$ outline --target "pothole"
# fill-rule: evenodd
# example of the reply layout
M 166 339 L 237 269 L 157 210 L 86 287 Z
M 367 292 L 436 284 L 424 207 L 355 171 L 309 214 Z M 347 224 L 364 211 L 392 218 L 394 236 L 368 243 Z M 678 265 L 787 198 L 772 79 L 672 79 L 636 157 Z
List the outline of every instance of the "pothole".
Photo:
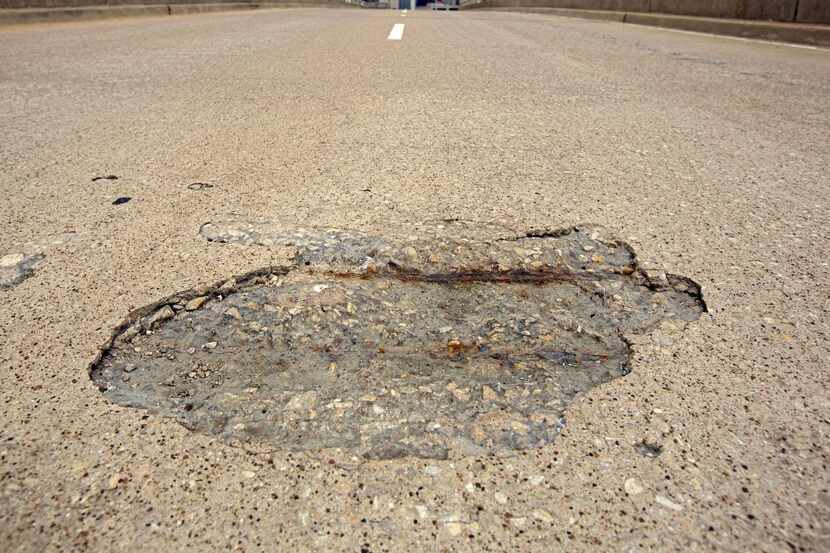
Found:
M 136 313 L 119 330 L 91 368 L 91 377 L 110 401 L 172 417 L 188 428 L 238 443 L 247 442 L 294 450 L 344 448 L 368 458 L 383 459 L 410 456 L 429 458 L 500 453 L 546 445 L 559 433 L 567 404 L 580 392 L 627 374 L 630 351 L 626 336 L 646 332 L 664 320 L 694 321 L 705 309 L 697 284 L 681 276 L 647 273 L 638 268 L 633 251 L 598 227 L 581 227 L 554 232 L 532 232 L 517 236 L 497 226 L 451 221 L 418 226 L 408 237 L 393 239 L 334 229 L 312 229 L 287 232 L 267 224 L 204 225 L 200 234 L 210 241 L 290 249 L 294 254 L 292 263 L 163 300 Z

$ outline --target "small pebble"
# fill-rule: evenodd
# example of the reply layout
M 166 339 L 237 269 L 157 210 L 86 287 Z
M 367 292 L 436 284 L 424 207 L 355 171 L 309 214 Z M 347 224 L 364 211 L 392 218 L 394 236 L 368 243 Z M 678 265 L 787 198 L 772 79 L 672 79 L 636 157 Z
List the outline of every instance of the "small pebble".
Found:
M 668 498 L 658 494 L 655 498 L 656 503 L 660 504 L 662 506 L 674 511 L 678 511 L 678 512 L 683 510 L 683 506 L 674 502 Z
M 534 475 L 529 478 L 530 485 L 537 486 L 544 482 L 545 478 L 544 476 L 540 475 Z
M 120 473 L 116 473 L 111 476 L 108 480 L 107 485 L 107 489 L 112 490 L 116 489 L 124 476 Z
M 547 511 L 542 509 L 538 509 L 533 511 L 532 515 L 536 519 L 546 523 L 551 523 L 554 521 L 554 517 Z
M 202 296 L 191 299 L 185 305 L 185 311 L 193 311 L 198 309 L 207 301 L 208 297 L 206 296 Z
M 510 519 L 510 524 L 515 527 L 519 527 L 519 528 L 524 526 L 526 522 L 526 518 L 524 517 L 515 517 Z
M 403 249 L 403 254 L 406 260 L 412 263 L 416 262 L 418 259 L 418 254 L 414 247 L 408 246 Z
M 486 401 L 495 401 L 498 397 L 497 393 L 490 386 L 484 385 L 482 388 L 482 398 Z
M 627 494 L 631 496 L 637 495 L 643 492 L 644 488 L 639 484 L 637 480 L 633 478 L 628 478 L 624 484 L 624 488 Z
M 458 522 L 451 522 L 444 525 L 450 535 L 455 537 L 460 535 L 463 529 L 462 524 Z

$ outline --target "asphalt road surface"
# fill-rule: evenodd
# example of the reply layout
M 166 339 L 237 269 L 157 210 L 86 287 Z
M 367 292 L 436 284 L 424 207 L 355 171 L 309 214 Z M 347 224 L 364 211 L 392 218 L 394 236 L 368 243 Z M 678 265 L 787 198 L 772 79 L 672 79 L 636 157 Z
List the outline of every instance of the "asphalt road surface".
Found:
M 15 27 L 0 30 L 0 256 L 43 255 L 28 279 L 0 291 L 0 543 L 2 551 L 721 551 L 818 552 L 830 550 L 830 397 L 828 393 L 830 254 L 830 55 L 827 51 L 556 17 L 489 12 L 450 13 L 299 9 Z M 500 457 L 361 461 L 341 452 L 247 451 L 140 410 L 113 405 L 100 394 L 87 372 L 100 347 L 130 311 L 169 295 L 283 261 L 275 249 L 215 244 L 200 238 L 199 227 L 209 221 L 266 221 L 286 229 L 314 225 L 352 228 L 380 235 L 443 217 L 492 221 L 518 229 L 560 228 L 581 223 L 601 223 L 636 248 L 642 266 L 689 276 L 701 284 L 710 312 L 681 332 L 664 326 L 635 342 L 631 374 L 588 391 L 568 407 L 564 429 L 552 445 Z M 394 24 L 404 24 L 399 40 L 388 39 Z M 213 188 L 188 189 L 196 181 Z

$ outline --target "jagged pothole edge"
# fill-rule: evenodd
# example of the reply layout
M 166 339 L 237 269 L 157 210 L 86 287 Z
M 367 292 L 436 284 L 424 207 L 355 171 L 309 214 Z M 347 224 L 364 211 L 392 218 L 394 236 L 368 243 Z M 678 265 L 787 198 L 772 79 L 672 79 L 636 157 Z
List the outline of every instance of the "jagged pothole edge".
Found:
M 207 297 L 206 303 L 220 296 L 225 296 L 243 291 L 248 288 L 266 284 L 269 278 L 285 276 L 295 270 L 306 270 L 312 273 L 317 272 L 336 277 L 345 276 L 328 271 L 315 271 L 313 267 L 291 264 L 289 265 L 271 265 L 243 273 L 237 276 L 218 280 L 211 284 L 197 287 L 171 294 L 157 301 L 131 311 L 120 324 L 114 327 L 109 336 L 99 348 L 93 358 L 87 365 L 86 371 L 90 382 L 102 393 L 93 376 L 94 371 L 103 358 L 113 347 L 117 339 L 142 319 L 164 307 L 176 304 L 182 304 L 199 297 Z M 631 266 L 632 272 L 626 275 L 630 277 L 639 272 L 648 287 L 653 290 L 661 286 L 654 275 L 640 266 L 636 250 L 626 242 L 620 239 L 608 240 L 596 239 L 602 244 L 625 248 L 632 256 Z M 531 230 L 524 233 L 515 233 L 515 237 L 496 239 L 501 241 L 531 238 L 558 238 L 586 228 L 606 228 L 599 225 L 581 224 L 567 227 L 553 229 Z M 702 288 L 697 282 L 688 277 L 667 272 L 663 272 L 669 284 L 674 287 L 676 283 L 684 283 L 688 293 L 700 304 L 701 315 L 709 313 Z M 619 378 L 624 378 L 633 371 L 632 362 L 634 355 L 635 344 L 618 329 L 620 338 L 626 345 L 628 352 L 626 363 L 627 371 Z M 282 448 L 251 448 L 240 442 L 219 440 L 231 447 L 238 447 L 253 453 L 270 453 L 283 450 Z M 395 277 L 395 272 L 370 275 L 374 278 Z M 564 407 L 560 424 L 564 428 L 568 408 Z M 171 420 L 184 427 L 182 423 L 174 417 L 162 417 Z M 152 412 L 149 408 L 128 408 Z M 446 219 L 442 222 L 454 222 L 460 219 Z M 646 334 L 650 330 L 645 330 L 636 334 Z M 205 226 L 208 222 L 200 226 L 200 231 Z M 585 393 L 580 391 L 577 397 Z M 367 458 L 364 462 L 372 462 Z M 110 401 L 114 405 L 120 405 Z

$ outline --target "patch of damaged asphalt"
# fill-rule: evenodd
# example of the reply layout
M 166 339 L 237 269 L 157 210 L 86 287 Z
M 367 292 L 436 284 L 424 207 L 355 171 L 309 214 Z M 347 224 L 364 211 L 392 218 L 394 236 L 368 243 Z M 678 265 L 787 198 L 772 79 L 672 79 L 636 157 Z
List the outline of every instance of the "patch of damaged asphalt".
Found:
M 549 444 L 561 429 L 567 404 L 580 393 L 629 373 L 630 347 L 626 335 L 647 333 L 663 320 L 694 321 L 706 310 L 698 286 L 688 278 L 639 270 L 633 250 L 600 227 L 584 226 L 549 232 L 532 232 L 509 239 L 503 228 L 451 220 L 423 224 L 404 238 L 388 238 L 339 229 L 281 229 L 269 224 L 205 224 L 199 232 L 209 241 L 294 249 L 292 265 L 265 269 L 211 287 L 184 292 L 135 312 L 115 333 L 114 338 L 91 366 L 91 377 L 110 401 L 171 416 L 191 430 L 218 435 L 230 443 L 259 444 L 294 450 L 348 449 L 366 458 L 383 459 L 410 456 L 441 459 L 469 455 L 500 454 Z

